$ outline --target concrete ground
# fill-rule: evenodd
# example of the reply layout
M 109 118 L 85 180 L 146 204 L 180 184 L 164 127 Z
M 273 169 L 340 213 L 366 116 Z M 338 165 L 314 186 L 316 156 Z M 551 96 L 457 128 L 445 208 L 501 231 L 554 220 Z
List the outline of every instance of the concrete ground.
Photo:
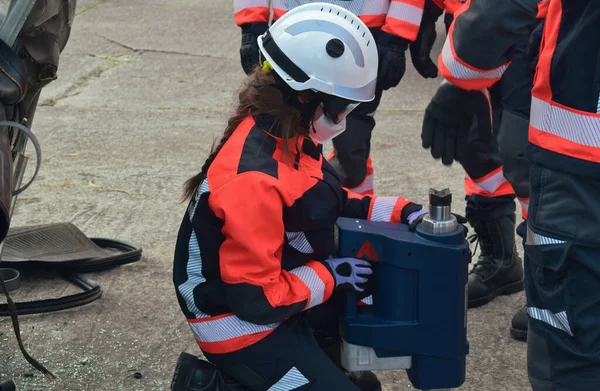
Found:
M 0 318 L 0 380 L 13 378 L 21 390 L 167 390 L 178 354 L 182 351 L 200 353 L 177 305 L 171 278 L 172 257 L 177 230 L 186 206 L 179 202 L 183 182 L 199 170 L 215 136 L 222 132 L 237 87 L 243 78 L 238 55 L 240 32 L 233 22 L 231 1 L 187 0 L 80 0 L 72 36 L 60 60 L 59 79 L 45 89 L 34 125 L 43 149 L 43 165 L 36 183 L 18 199 L 13 226 L 71 221 L 89 236 L 111 237 L 142 245 L 145 255 L 139 263 L 88 276 L 103 285 L 104 297 L 90 305 L 58 313 L 21 317 L 21 328 L 27 349 L 58 376 L 58 381 L 48 381 L 21 358 L 9 318 Z M 385 94 L 373 140 L 373 154 L 377 176 L 376 191 L 381 195 L 399 194 L 424 203 L 429 187 L 450 187 L 455 193 L 454 211 L 464 211 L 461 167 L 445 168 L 420 147 L 420 129 L 424 108 L 441 80 L 424 80 L 413 70 L 409 60 L 407 73 L 399 87 Z M 467 381 L 460 390 L 520 391 L 529 389 L 526 374 L 526 345 L 509 337 L 510 319 L 524 302 L 523 293 L 499 298 L 487 306 L 469 311 L 469 337 L 471 352 L 468 358 Z M 74 292 L 73 288 L 57 279 L 30 279 L 13 297 L 18 301 L 55 297 Z M 380 372 L 386 390 L 411 390 L 411 385 L 403 371 Z M 443 40 L 439 39 L 435 47 L 438 53 Z

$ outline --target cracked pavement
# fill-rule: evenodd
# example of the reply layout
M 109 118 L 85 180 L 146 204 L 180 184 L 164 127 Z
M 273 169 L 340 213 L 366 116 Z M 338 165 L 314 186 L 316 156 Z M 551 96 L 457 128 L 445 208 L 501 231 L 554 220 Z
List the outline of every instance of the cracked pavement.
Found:
M 0 380 L 13 378 L 20 390 L 167 390 L 179 352 L 199 352 L 177 304 L 171 280 L 171 264 L 176 235 L 186 205 L 179 203 L 183 182 L 199 170 L 215 137 L 222 132 L 237 89 L 244 76 L 239 61 L 240 32 L 232 20 L 232 1 L 184 0 L 79 0 L 71 38 L 60 60 L 59 77 L 44 90 L 33 126 L 43 148 L 43 162 L 37 181 L 18 199 L 13 226 L 71 221 L 90 237 L 106 237 L 128 241 L 144 248 L 144 258 L 138 263 L 88 276 L 102 284 L 103 298 L 83 307 L 57 313 L 21 317 L 22 338 L 29 352 L 59 377 L 50 382 L 32 368 L 20 355 L 9 318 L 0 318 Z M 429 187 L 449 187 L 455 192 L 453 211 L 464 212 L 463 172 L 458 166 L 444 167 L 420 147 L 420 132 L 423 110 L 441 80 L 422 80 L 407 60 L 408 71 L 399 87 L 384 94 L 372 143 L 377 193 L 385 195 L 401 194 L 418 202 L 425 202 Z M 487 306 L 469 311 L 469 337 L 471 353 L 468 357 L 467 381 L 461 390 L 519 391 L 530 389 L 526 377 L 526 345 L 509 338 L 510 319 L 525 301 L 522 293 L 499 298 Z M 12 296 L 18 301 L 55 297 L 75 292 L 75 288 L 53 276 L 26 277 L 23 287 Z M 386 391 L 412 389 L 403 371 L 379 372 Z M 438 26 L 438 37 L 443 36 L 443 25 Z M 439 38 L 435 49 L 438 54 L 442 43 Z

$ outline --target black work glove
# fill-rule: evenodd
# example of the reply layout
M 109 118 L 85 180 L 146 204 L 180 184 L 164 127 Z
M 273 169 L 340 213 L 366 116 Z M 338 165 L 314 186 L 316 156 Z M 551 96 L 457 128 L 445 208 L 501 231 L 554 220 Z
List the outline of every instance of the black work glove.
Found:
M 431 1 L 427 0 L 416 40 L 409 45 L 412 63 L 417 72 L 424 78 L 435 78 L 438 74 L 438 70 L 435 62 L 431 58 L 431 52 L 437 36 L 436 31 L 436 22 L 443 11 Z
M 423 148 L 431 148 L 431 155 L 436 159 L 442 158 L 443 165 L 451 165 L 454 160 L 461 161 L 466 156 L 471 129 L 479 133 L 478 139 L 483 143 L 492 143 L 492 127 L 491 108 L 487 91 L 470 91 L 464 90 L 444 81 L 425 110 L 421 139 Z M 478 125 L 473 127 L 474 122 Z
M 248 76 L 260 62 L 259 55 L 259 49 L 257 41 L 258 37 L 267 31 L 268 27 L 268 23 L 264 22 L 258 22 L 256 23 L 248 23 L 241 26 L 242 30 L 242 34 L 240 52 L 241 64 L 244 71 Z
M 405 72 L 406 66 L 405 51 L 408 49 L 409 41 L 383 31 L 379 31 L 376 41 L 379 57 L 379 63 L 377 85 L 377 89 L 386 90 L 397 86 L 401 80 Z
M 428 211 L 423 209 L 422 205 L 411 202 L 402 209 L 400 223 L 409 225 L 409 229 L 412 231 L 414 230 L 413 224 L 416 228 L 416 224 L 421 221 L 424 215 L 428 213 Z
M 531 34 L 529 40 L 527 55 L 530 61 L 532 72 L 535 74 L 539 58 L 541 47 L 541 43 L 543 35 L 543 31 L 545 23 L 545 19 L 542 19 L 539 23 L 534 29 Z

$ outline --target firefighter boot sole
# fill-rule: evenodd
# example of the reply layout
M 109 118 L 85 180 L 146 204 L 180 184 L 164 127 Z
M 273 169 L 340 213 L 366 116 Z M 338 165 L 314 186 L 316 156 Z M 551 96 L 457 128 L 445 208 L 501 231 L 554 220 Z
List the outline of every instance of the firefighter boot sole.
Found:
M 527 331 L 511 328 L 510 331 L 511 336 L 515 339 L 516 339 L 520 341 L 527 341 Z
M 510 333 L 513 338 L 522 341 L 527 341 L 528 324 L 529 318 L 527 311 L 527 307 L 523 306 L 513 317 L 511 324 Z
M 524 290 L 524 284 L 523 280 L 508 284 L 491 291 L 488 295 L 471 300 L 468 300 L 468 308 L 476 308 L 487 304 L 491 301 L 498 296 L 503 295 L 509 295 L 520 292 Z

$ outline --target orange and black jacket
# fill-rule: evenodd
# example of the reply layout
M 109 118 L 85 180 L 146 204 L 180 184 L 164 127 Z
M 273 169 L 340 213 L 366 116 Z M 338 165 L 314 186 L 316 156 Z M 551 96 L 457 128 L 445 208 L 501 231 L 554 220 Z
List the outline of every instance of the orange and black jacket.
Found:
M 425 0 L 349 0 L 332 2 L 325 0 L 324 3 L 334 3 L 344 7 L 357 16 L 370 28 L 380 28 L 385 32 L 413 42 L 417 36 L 422 17 Z M 301 5 L 314 2 L 310 0 L 234 0 L 234 18 L 237 25 L 242 26 L 249 23 L 269 22 L 271 2 L 273 9 L 273 17 L 274 21 L 278 19 L 289 10 Z
M 532 93 L 528 153 L 529 158 L 534 162 L 559 171 L 600 179 L 600 2 L 596 0 L 478 0 L 469 2 L 457 12 L 439 59 L 440 74 L 451 83 L 464 89 L 473 90 L 488 88 L 498 81 L 511 62 L 512 49 L 524 29 L 538 18 L 545 16 L 545 25 Z
M 447 14 L 455 14 L 466 2 L 466 0 L 433 0 L 431 1 Z
M 217 155 L 195 197 L 190 203 L 180 228 L 175 251 L 173 277 L 179 303 L 202 350 L 209 353 L 227 353 L 246 347 L 264 338 L 289 317 L 322 303 L 331 296 L 334 288 L 334 278 L 321 262 L 334 254 L 334 226 L 339 216 L 380 221 L 405 222 L 408 215 L 421 207 L 401 197 L 364 197 L 350 193 L 342 187 L 332 168 L 322 154 L 321 146 L 308 139 L 287 142 L 288 154 L 272 120 L 248 116 L 238 127 Z

